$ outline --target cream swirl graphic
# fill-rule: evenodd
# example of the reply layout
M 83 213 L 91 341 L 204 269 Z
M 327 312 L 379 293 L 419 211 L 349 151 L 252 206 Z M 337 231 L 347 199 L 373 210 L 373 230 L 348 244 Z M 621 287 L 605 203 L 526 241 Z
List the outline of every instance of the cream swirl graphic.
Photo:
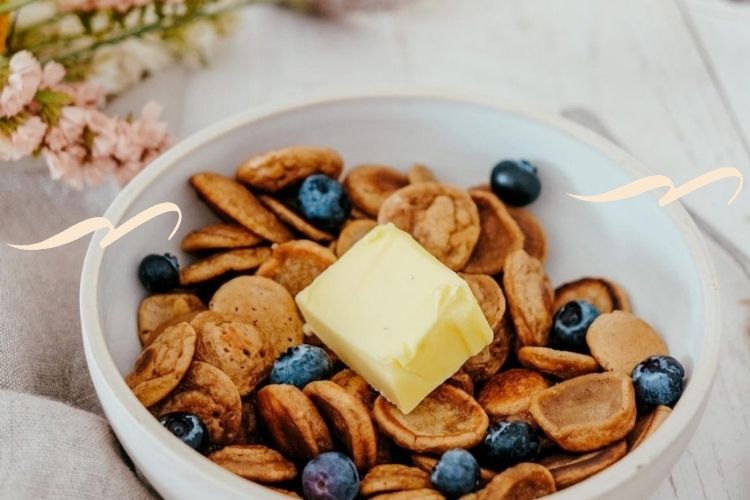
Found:
M 732 167 L 721 167 L 705 173 L 677 187 L 672 179 L 664 175 L 653 175 L 644 177 L 599 194 L 587 195 L 567 194 L 576 199 L 587 202 L 598 203 L 619 201 L 637 196 L 655 189 L 667 188 L 667 192 L 659 199 L 659 205 L 664 206 L 677 200 L 688 194 L 717 181 L 729 178 L 736 178 L 738 182 L 737 188 L 728 201 L 728 205 L 734 202 L 744 187 L 744 178 L 739 169 Z M 174 227 L 167 239 L 171 239 L 179 228 L 182 220 L 182 212 L 177 204 L 169 202 L 164 202 L 152 206 L 140 212 L 117 227 L 105 217 L 93 217 L 80 222 L 40 242 L 25 245 L 8 243 L 8 245 L 19 250 L 35 251 L 55 248 L 77 240 L 101 229 L 108 229 L 107 233 L 99 243 L 100 248 L 105 248 L 138 227 L 154 218 L 167 213 L 176 213 L 178 217 Z
M 569 193 L 567 195 L 582 201 L 598 203 L 618 201 L 634 197 L 652 190 L 662 188 L 668 188 L 667 192 L 659 199 L 659 205 L 664 206 L 675 201 L 688 194 L 712 183 L 727 178 L 737 178 L 739 182 L 735 192 L 728 201 L 728 205 L 734 202 L 742 190 L 744 183 L 743 174 L 735 167 L 723 167 L 705 173 L 681 185 L 676 187 L 672 179 L 664 175 L 655 175 L 644 177 L 600 194 L 583 196 Z
M 105 248 L 126 235 L 133 230 L 145 223 L 161 215 L 168 213 L 177 213 L 177 220 L 173 229 L 167 239 L 172 238 L 179 228 L 182 220 L 182 212 L 177 204 L 169 202 L 164 202 L 152 206 L 140 212 L 117 227 L 109 220 L 103 217 L 93 217 L 80 222 L 40 242 L 25 245 L 13 244 L 7 245 L 20 250 L 35 251 L 55 248 L 72 242 L 102 229 L 109 230 L 99 243 L 100 248 Z

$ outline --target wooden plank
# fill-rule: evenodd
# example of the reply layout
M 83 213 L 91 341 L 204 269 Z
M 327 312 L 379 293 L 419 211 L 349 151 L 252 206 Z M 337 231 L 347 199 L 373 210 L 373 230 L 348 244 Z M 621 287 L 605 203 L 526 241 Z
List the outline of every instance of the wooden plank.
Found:
M 720 281 L 723 305 L 723 337 L 718 374 L 703 418 L 685 453 L 674 468 L 669 479 L 663 483 L 654 495 L 653 500 L 667 500 L 701 498 L 716 500 L 747 498 L 746 487 L 747 481 L 745 469 L 742 465 L 750 454 L 750 381 L 746 371 L 750 363 L 750 351 L 747 340 L 750 333 L 750 280 L 720 247 L 711 242 L 710 248 Z
M 697 35 L 709 62 L 709 68 L 717 81 L 719 89 L 723 94 L 738 126 L 742 131 L 746 149 L 750 149 L 750 56 L 750 3 L 724 0 L 681 0 L 690 22 Z

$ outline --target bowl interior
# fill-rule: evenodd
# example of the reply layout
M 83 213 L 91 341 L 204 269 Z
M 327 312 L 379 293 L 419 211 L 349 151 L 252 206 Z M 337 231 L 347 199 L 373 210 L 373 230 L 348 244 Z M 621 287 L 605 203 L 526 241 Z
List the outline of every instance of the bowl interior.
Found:
M 443 181 L 466 187 L 487 182 L 493 163 L 506 158 L 527 158 L 538 166 L 543 185 L 541 198 L 529 208 L 541 219 L 549 237 L 548 271 L 554 285 L 584 276 L 605 276 L 617 281 L 629 293 L 634 311 L 656 328 L 666 341 L 672 354 L 683 362 L 689 376 L 701 357 L 705 331 L 704 287 L 686 238 L 666 209 L 659 207 L 654 196 L 647 195 L 618 203 L 596 204 L 577 201 L 565 193 L 588 194 L 601 192 L 634 179 L 626 166 L 630 160 L 612 147 L 605 152 L 551 123 L 535 120 L 524 115 L 471 103 L 425 98 L 392 97 L 338 101 L 309 105 L 273 114 L 254 121 L 237 120 L 229 129 L 206 134 L 193 147 L 186 145 L 147 170 L 121 194 L 124 213 L 119 222 L 154 204 L 170 200 L 180 206 L 183 214 L 182 227 L 171 241 L 166 240 L 175 220 L 173 216 L 162 216 L 137 229 L 105 250 L 98 270 L 98 316 L 108 350 L 119 372 L 128 373 L 140 351 L 135 314 L 144 292 L 135 275 L 140 260 L 145 254 L 169 252 L 178 255 L 183 264 L 192 258 L 179 250 L 179 242 L 187 232 L 216 219 L 188 185 L 187 180 L 192 173 L 209 170 L 232 175 L 237 164 L 250 155 L 294 144 L 327 145 L 339 151 L 349 167 L 363 162 L 382 163 L 405 169 L 417 161 L 430 166 Z

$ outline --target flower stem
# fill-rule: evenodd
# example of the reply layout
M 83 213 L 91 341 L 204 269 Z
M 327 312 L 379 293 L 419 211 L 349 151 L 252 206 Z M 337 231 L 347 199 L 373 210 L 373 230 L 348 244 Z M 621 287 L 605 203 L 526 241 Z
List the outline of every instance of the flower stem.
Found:
M 87 46 L 74 49 L 46 55 L 43 59 L 43 62 L 53 59 L 59 62 L 77 58 L 88 54 L 103 46 L 115 44 L 130 38 L 143 36 L 150 33 L 154 33 L 178 27 L 195 21 L 199 19 L 210 18 L 216 17 L 221 14 L 243 7 L 248 4 L 255 3 L 264 3 L 269 0 L 241 0 L 211 12 L 199 11 L 189 15 L 178 17 L 160 19 L 156 22 L 131 28 L 114 35 L 97 40 Z

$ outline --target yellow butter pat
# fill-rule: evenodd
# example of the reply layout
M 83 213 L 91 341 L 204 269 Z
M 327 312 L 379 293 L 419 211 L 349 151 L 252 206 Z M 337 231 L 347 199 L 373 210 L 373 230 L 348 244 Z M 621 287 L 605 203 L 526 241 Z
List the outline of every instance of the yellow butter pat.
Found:
M 481 351 L 493 339 L 493 332 L 468 285 L 462 278 L 429 253 L 407 233 L 390 224 L 375 227 L 339 259 L 296 296 L 296 301 L 307 322 L 322 341 L 350 367 L 403 412 L 408 413 L 433 390 L 459 369 L 467 359 Z

